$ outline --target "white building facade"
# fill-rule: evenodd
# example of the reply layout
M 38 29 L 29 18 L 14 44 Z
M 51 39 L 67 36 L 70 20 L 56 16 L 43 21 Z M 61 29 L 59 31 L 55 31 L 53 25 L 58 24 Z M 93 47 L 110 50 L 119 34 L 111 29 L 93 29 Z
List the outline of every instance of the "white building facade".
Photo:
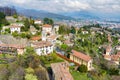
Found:
M 33 47 L 34 47 L 35 51 L 38 55 L 46 55 L 52 53 L 53 51 L 54 46 L 49 42 L 43 41 L 39 41 L 41 42 L 35 42 L 30 45 Z
M 12 33 L 16 31 L 19 33 L 21 32 L 21 27 L 17 26 L 11 26 L 10 29 L 11 33 Z

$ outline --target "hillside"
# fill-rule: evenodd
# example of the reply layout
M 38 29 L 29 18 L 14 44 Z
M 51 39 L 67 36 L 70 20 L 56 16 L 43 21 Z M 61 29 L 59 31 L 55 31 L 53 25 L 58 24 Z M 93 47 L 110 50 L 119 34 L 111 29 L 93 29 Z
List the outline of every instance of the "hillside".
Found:
M 17 8 L 17 13 L 21 15 L 23 15 L 28 17 L 37 18 L 41 18 L 42 19 L 46 17 L 51 18 L 55 20 L 71 20 L 75 18 L 70 17 L 57 14 L 51 13 L 50 13 L 46 11 L 39 10 L 38 12 L 38 10 L 28 9 L 23 9 Z

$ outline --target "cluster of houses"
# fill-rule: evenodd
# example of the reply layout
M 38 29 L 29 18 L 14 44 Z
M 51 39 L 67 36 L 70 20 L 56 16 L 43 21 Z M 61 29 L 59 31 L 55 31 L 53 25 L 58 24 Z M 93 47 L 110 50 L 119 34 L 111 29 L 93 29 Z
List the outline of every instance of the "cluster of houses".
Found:
M 25 48 L 27 45 L 27 40 L 23 39 L 16 39 L 13 37 L 9 35 L 0 35 L 0 53 L 14 54 L 15 55 L 19 54 L 23 54 L 25 50 Z
M 112 49 L 111 45 L 110 45 L 106 47 L 106 53 L 104 55 L 104 59 L 105 59 L 114 63 L 116 64 L 114 65 L 119 65 L 120 63 L 120 54 L 119 50 L 116 54 L 112 54 Z
M 57 36 L 55 32 L 55 31 L 58 32 L 59 26 L 55 25 L 55 27 L 51 26 L 53 25 L 46 24 L 44 25 L 42 25 L 42 36 L 37 36 L 32 38 L 33 41 L 29 42 L 30 46 L 33 47 L 38 55 L 45 55 L 49 53 L 52 53 L 53 52 L 55 41 L 56 43 Z M 17 31 L 19 34 L 21 30 L 22 25 L 23 26 L 25 25 L 19 24 L 15 23 L 17 24 L 12 24 L 8 27 L 3 27 L 4 29 L 3 30 L 7 29 L 5 28 L 10 28 L 11 33 Z M 2 48 L 6 47 L 10 49 L 11 48 L 16 48 L 16 50 L 23 48 L 22 49 L 25 49 L 25 47 L 23 44 L 22 48 L 21 45 L 16 44 L 12 43 L 14 44 L 2 44 L 1 42 L 0 47 L 4 47 Z M 34 22 L 37 24 L 41 24 L 41 21 L 38 20 Z M 3 52 L 2 49 L 1 52 Z M 22 51 L 22 52 L 25 51 L 25 50 Z M 17 52 L 18 53 L 19 55 L 19 52 Z M 21 54 L 23 53 L 20 53 L 20 55 Z M 41 37 L 41 41 L 40 39 Z

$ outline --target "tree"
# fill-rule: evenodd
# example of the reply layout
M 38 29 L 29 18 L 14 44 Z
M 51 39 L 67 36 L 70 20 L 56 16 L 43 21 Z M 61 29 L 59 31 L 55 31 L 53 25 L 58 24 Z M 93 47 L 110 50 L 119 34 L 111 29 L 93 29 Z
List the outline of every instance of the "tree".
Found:
M 53 25 L 54 23 L 54 21 L 52 19 L 48 18 L 44 18 L 43 22 L 44 20 L 44 24 L 48 24 Z
M 18 15 L 16 14 L 13 15 L 14 18 L 18 18 Z
M 8 80 L 9 75 L 9 71 L 6 67 L 2 67 L 4 68 L 0 69 L 0 80 Z
M 33 47 L 26 47 L 26 50 L 25 55 L 35 54 L 35 51 Z
M 1 12 L 0 13 L 0 21 L 3 19 L 5 19 L 5 14 Z
M 46 68 L 38 67 L 40 68 L 35 68 L 35 73 L 38 78 L 38 80 L 50 80 L 47 74 L 49 74 L 46 72 L 48 71 L 44 69 Z
M 119 70 L 114 68 L 112 68 L 108 70 L 108 73 L 111 75 L 119 75 Z
M 30 27 L 30 23 L 28 19 L 27 18 L 24 22 L 25 27 L 24 28 L 25 31 L 28 31 Z
M 13 73 L 9 76 L 9 80 L 23 80 L 24 78 L 25 71 L 24 73 L 24 68 L 20 67 L 19 67 L 13 72 L 15 73 Z
M 13 38 L 14 37 L 18 37 L 19 35 L 17 31 L 16 31 L 12 33 Z
M 72 26 L 70 32 L 74 34 L 76 33 L 75 27 Z
M 87 72 L 87 66 L 83 64 L 79 66 L 78 69 L 79 72 Z
M 32 74 L 26 74 L 25 79 L 26 80 L 39 80 L 36 78 L 38 77 Z
M 11 33 L 10 28 L 6 28 L 8 29 L 5 29 L 5 33 Z
M 5 14 L 1 12 L 0 13 L 0 33 L 2 29 L 2 25 L 8 25 L 9 24 L 7 20 L 5 18 Z
M 26 34 L 24 33 L 22 33 L 21 32 L 20 37 L 25 38 L 26 38 Z
M 62 44 L 61 47 L 61 49 L 66 51 L 68 47 L 68 45 L 66 44 Z
M 40 29 L 39 25 L 35 24 L 34 25 L 35 29 L 40 30 Z

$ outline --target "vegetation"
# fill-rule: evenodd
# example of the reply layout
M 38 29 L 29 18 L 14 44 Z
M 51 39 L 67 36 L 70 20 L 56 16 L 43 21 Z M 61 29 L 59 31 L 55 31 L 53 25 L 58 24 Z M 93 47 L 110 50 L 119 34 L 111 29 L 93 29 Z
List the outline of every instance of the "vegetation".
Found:
M 48 24 L 53 25 L 54 23 L 54 22 L 52 19 L 48 18 L 44 18 L 43 22 L 45 23 L 43 24 Z
M 2 26 L 5 25 L 9 25 L 8 21 L 5 19 L 5 15 L 6 16 L 4 13 L 0 12 L 0 32 L 2 30 Z
M 70 28 L 64 25 L 61 25 L 59 28 L 59 29 L 58 33 L 61 34 L 65 35 L 63 34 L 69 34 L 70 32 Z
M 72 25 L 70 32 L 74 34 L 76 33 L 75 27 L 73 26 Z
M 25 80 L 23 79 L 28 80 L 48 80 L 48 76 L 46 75 L 48 75 L 46 70 L 43 66 L 42 61 L 41 63 L 40 59 L 38 55 L 37 56 L 33 48 L 31 47 L 27 47 L 26 49 L 26 53 L 25 51 L 24 55 L 20 55 L 12 57 L 10 57 L 6 56 L 5 59 L 2 55 L 1 58 L 2 56 L 1 60 L 3 57 L 3 61 L 4 59 L 9 61 L 6 61 L 9 63 L 0 63 L 0 73 L 1 77 L 0 75 L 0 80 Z
M 40 56 L 41 61 L 45 64 L 48 64 L 58 62 L 63 62 L 64 60 L 58 57 L 54 51 L 53 53 L 47 56 L 42 55 L 44 56 Z
M 78 67 L 78 71 L 84 73 L 82 72 L 87 72 L 87 66 L 82 64 L 83 65 L 81 65 Z

